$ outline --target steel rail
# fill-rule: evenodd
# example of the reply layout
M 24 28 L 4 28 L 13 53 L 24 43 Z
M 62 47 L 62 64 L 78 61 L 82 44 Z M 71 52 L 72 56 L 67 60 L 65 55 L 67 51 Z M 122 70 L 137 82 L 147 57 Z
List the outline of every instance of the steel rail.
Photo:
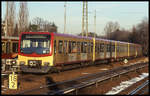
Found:
M 149 88 L 146 88 L 145 91 L 144 89 L 140 95 L 143 95 L 146 91 L 148 93 L 149 92 Z
M 83 88 L 96 83 L 109 79 L 115 77 L 119 75 L 124 74 L 131 71 L 136 70 L 140 68 L 146 67 L 144 66 L 141 67 L 132 69 L 128 71 L 117 74 L 118 73 L 113 73 L 113 74 L 109 76 L 111 77 L 106 77 L 102 78 L 102 77 L 91 80 L 87 82 L 83 82 L 80 84 L 73 86 L 69 88 L 56 91 L 57 92 L 50 93 L 47 95 L 51 95 L 60 94 L 61 93 L 66 94 L 73 91 Z
M 149 84 L 149 80 L 146 81 L 133 90 L 132 91 L 127 94 L 129 95 L 133 95 L 137 93 L 143 88 Z
M 119 75 L 124 74 L 128 72 L 132 71 L 148 66 L 148 64 L 147 64 L 148 62 L 145 63 L 137 63 L 134 65 L 127 66 L 116 68 L 110 70 L 102 71 L 104 72 L 100 72 L 93 74 L 89 74 L 91 75 L 84 76 L 70 80 L 62 81 L 64 82 L 59 82 L 52 84 L 46 85 L 33 89 L 18 93 L 18 94 L 22 94 L 31 92 L 40 90 L 41 89 L 55 86 L 62 85 L 66 83 L 67 84 L 71 82 L 75 82 L 79 84 L 77 84 L 71 85 L 66 88 L 59 90 L 48 92 L 48 94 L 66 94 L 70 92 L 72 92 L 76 90 L 77 91 L 79 89 L 86 87 L 90 85 L 95 84 L 102 81 L 115 77 Z M 87 79 L 89 80 L 84 81 L 86 80 L 83 79 Z M 88 78 L 92 78 L 92 79 L 90 79 Z M 94 77 L 94 80 L 93 78 Z

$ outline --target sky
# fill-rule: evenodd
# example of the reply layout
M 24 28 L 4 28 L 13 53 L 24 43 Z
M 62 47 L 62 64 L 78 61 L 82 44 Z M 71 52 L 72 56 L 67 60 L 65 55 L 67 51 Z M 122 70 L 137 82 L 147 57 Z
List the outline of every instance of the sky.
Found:
M 94 32 L 94 21 L 95 9 L 96 11 L 96 33 L 99 35 L 103 35 L 104 33 L 104 28 L 109 21 L 116 22 L 118 22 L 119 23 L 121 28 L 126 28 L 124 29 L 130 30 L 134 24 L 135 25 L 136 25 L 141 22 L 142 19 L 146 17 L 149 18 L 148 2 L 144 1 L 130 2 L 129 1 L 123 2 L 111 2 L 113 1 L 106 2 L 94 1 L 96 2 L 90 1 L 88 3 L 88 28 L 89 32 Z M 32 21 L 34 17 L 39 17 L 51 22 L 54 22 L 58 28 L 58 32 L 63 33 L 64 29 L 64 2 L 66 1 L 53 2 L 55 1 L 51 2 L 46 1 L 44 2 L 40 1 L 38 2 L 27 2 L 28 6 L 29 16 L 29 20 Z M 68 34 L 77 34 L 81 33 L 82 27 L 82 10 L 83 2 L 81 1 L 70 1 L 72 2 L 67 1 L 66 10 L 67 8 L 66 15 L 66 30 Z M 6 8 L 6 2 L 4 1 L 2 1 L 1 14 L 2 20 L 4 20 Z M 19 10 L 19 3 L 18 1 L 14 1 L 16 5 L 16 14 L 18 14 Z

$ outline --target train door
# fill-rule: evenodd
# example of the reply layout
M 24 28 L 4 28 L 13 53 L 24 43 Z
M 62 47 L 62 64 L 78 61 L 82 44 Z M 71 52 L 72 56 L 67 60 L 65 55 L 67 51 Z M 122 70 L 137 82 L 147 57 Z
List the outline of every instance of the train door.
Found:
M 66 63 L 68 59 L 68 41 L 66 40 L 64 40 L 63 47 L 64 60 L 64 63 Z
M 110 58 L 110 42 L 106 42 L 106 59 Z
M 11 50 L 10 49 L 10 42 L 6 42 L 6 54 L 10 54 Z
M 98 56 L 99 52 L 98 51 L 98 41 L 96 39 L 95 44 L 95 59 L 96 59 L 100 58 Z
M 111 59 L 115 57 L 115 46 L 114 42 L 110 42 L 110 57 Z
M 103 59 L 104 59 L 104 42 L 101 41 L 100 46 L 100 58 Z
M 81 44 L 79 40 L 77 43 L 77 61 L 78 61 L 82 60 L 80 58 L 82 57 L 80 56 L 81 50 Z
M 6 42 L 3 42 L 2 40 L 2 54 L 6 53 Z
M 69 50 L 68 54 L 69 52 L 68 56 L 68 60 L 69 62 L 73 62 L 77 61 L 77 44 L 76 40 L 72 39 L 74 40 L 69 41 Z
M 87 42 L 83 40 L 81 43 L 81 59 L 82 61 L 86 61 L 88 57 L 87 56 Z
M 54 59 L 53 64 L 55 64 L 57 57 L 56 59 L 57 55 L 57 48 L 56 44 L 57 46 L 56 39 L 54 39 L 53 43 L 54 41 L 53 45 L 54 43 L 53 47 L 54 45 L 53 49 L 54 47 L 53 51 Z
M 113 43 L 111 42 L 109 43 L 110 47 L 110 59 L 112 59 L 112 53 Z
M 112 42 L 111 49 L 112 54 L 112 58 L 115 58 L 115 42 Z
M 17 53 L 18 51 L 18 43 L 17 42 L 13 42 L 12 45 L 12 51 L 13 53 Z
M 57 57 L 56 57 L 58 62 L 60 63 L 64 63 L 64 59 L 63 48 L 63 40 L 58 40 L 58 52 Z
M 90 47 L 91 49 L 90 44 L 90 40 L 87 40 L 87 60 L 92 60 L 92 57 Z

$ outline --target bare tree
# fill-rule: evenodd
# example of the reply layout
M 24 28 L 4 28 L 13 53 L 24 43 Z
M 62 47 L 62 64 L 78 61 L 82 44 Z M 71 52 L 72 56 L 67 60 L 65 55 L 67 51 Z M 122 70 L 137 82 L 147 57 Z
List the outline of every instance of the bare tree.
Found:
M 48 31 L 52 24 L 50 23 L 52 22 L 44 21 L 43 24 L 43 30 Z
M 14 32 L 13 36 L 17 37 L 18 35 L 18 25 L 17 22 L 14 29 Z
M 37 31 L 41 31 L 41 30 L 43 26 L 44 20 L 42 18 L 38 17 L 37 17 L 32 20 L 32 24 L 39 26 L 38 27 Z
M 133 25 L 132 30 L 128 38 L 129 40 L 129 42 L 134 43 L 140 43 L 138 41 L 138 37 L 139 33 L 138 35 L 137 30 L 135 26 L 134 27 Z
M 138 40 L 139 42 L 142 46 L 143 50 L 143 54 L 148 55 L 149 53 L 148 54 L 149 50 L 149 47 L 148 49 L 149 45 L 149 40 L 148 42 L 149 38 L 149 26 L 148 19 L 146 18 L 144 18 L 141 23 L 138 24 L 136 28 L 137 28 L 137 31 L 139 35 L 138 36 Z
M 5 32 L 5 36 L 12 36 L 14 32 L 15 22 L 15 3 L 13 2 L 7 2 L 6 8 L 6 12 L 5 23 L 6 28 Z
M 129 41 L 133 43 L 137 43 L 141 45 L 142 45 L 142 50 L 144 55 L 149 55 L 148 51 L 149 53 L 149 40 L 148 42 L 149 38 L 149 26 L 148 19 L 146 18 L 144 18 L 141 23 L 137 24 L 137 26 L 134 26 L 132 29 L 132 31 L 129 36 Z
M 29 26 L 28 28 L 29 24 L 28 19 L 29 14 L 28 13 L 27 3 L 25 2 L 21 2 L 20 4 L 19 17 L 19 21 L 18 25 L 19 23 L 18 29 L 19 27 L 18 32 L 18 36 L 21 32 L 28 31 Z
M 111 22 L 111 21 L 107 23 L 104 29 L 105 34 L 106 32 L 107 39 L 110 39 L 110 35 L 112 31 L 113 32 L 119 29 L 120 27 L 119 23 L 117 22 Z
M 37 17 L 32 20 L 32 24 L 30 25 L 35 25 L 31 27 L 33 28 L 34 26 L 35 28 L 36 29 L 31 31 L 42 31 L 53 32 L 57 32 L 57 26 L 55 24 L 43 19 L 44 18 Z

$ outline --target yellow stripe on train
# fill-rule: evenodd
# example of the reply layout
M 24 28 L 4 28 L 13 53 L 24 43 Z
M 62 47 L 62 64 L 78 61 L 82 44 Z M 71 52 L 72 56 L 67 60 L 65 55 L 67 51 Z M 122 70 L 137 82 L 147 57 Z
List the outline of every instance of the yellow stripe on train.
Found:
M 30 57 L 19 55 L 18 54 L 18 59 L 19 65 L 21 61 L 22 63 L 22 61 L 26 63 L 23 65 L 28 65 L 28 60 L 42 60 L 42 66 L 44 66 L 44 62 L 49 62 L 51 64 L 48 66 L 53 66 L 53 54 L 52 56 L 40 57 Z

